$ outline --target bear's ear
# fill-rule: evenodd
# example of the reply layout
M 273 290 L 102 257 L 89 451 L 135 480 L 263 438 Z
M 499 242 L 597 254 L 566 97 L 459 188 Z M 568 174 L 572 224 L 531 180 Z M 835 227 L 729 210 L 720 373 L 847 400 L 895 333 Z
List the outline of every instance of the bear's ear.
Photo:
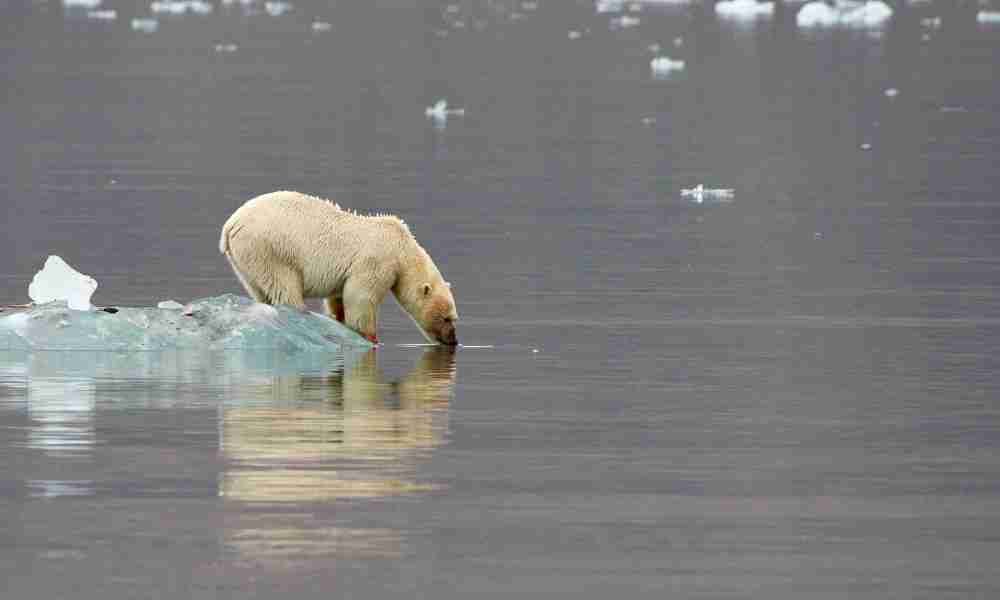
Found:
M 432 287 L 429 283 L 425 283 L 422 287 L 422 293 L 425 297 L 429 295 L 432 289 Z

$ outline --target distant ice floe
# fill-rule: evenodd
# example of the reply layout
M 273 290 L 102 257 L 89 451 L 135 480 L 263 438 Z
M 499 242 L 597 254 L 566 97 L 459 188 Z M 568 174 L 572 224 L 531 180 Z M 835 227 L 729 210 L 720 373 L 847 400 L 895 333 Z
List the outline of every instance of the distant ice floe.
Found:
M 29 295 L 34 303 L 40 304 L 58 301 L 65 301 L 71 310 L 87 311 L 92 309 L 90 299 L 99 285 L 94 278 L 78 272 L 60 257 L 55 255 L 50 255 L 44 264 L 42 269 L 35 274 L 28 290 Z
M 87 16 L 90 19 L 104 21 L 113 21 L 117 20 L 117 11 L 113 9 L 104 9 L 100 10 L 92 10 L 88 11 Z
M 706 201 L 720 201 L 724 202 L 732 200 L 735 194 L 733 189 L 725 188 L 705 188 L 703 184 L 699 184 L 695 188 L 685 189 L 681 189 L 681 197 L 690 199 L 694 202 L 700 204 Z
M 567 35 L 568 39 L 572 40 L 576 40 L 581 38 L 582 36 L 581 32 L 574 30 L 570 30 Z
M 464 116 L 466 110 L 462 109 L 448 108 L 447 100 L 438 100 L 433 106 L 425 108 L 425 115 L 433 120 L 436 124 L 441 125 L 445 124 L 449 116 Z
M 654 76 L 660 78 L 669 76 L 673 74 L 684 70 L 686 66 L 685 61 L 672 59 L 669 57 L 662 56 L 654 58 L 650 62 L 650 67 Z
M 321 21 L 316 21 L 311 24 L 311 30 L 318 33 L 323 32 L 327 32 L 331 30 L 332 26 L 330 23 Z
M 102 0 L 63 0 L 62 3 L 64 7 L 71 8 L 75 8 L 94 9 L 101 5 Z
M 623 29 L 638 26 L 641 22 L 640 18 L 627 15 L 620 15 L 622 16 L 615 17 L 610 20 L 610 23 L 613 28 L 619 28 Z
M 161 301 L 157 304 L 157 308 L 164 310 L 182 310 L 184 307 L 184 305 L 171 299 L 172 300 L 167 300 Z
M 201 0 L 158 0 L 150 3 L 150 11 L 154 14 L 177 15 L 193 14 L 204 15 L 213 13 L 213 5 Z
M 158 31 L 159 23 L 156 19 L 144 18 L 135 18 L 131 20 L 131 30 L 147 33 L 152 33 Z
M 756 0 L 721 0 L 715 4 L 715 11 L 718 17 L 732 19 L 749 20 L 774 16 L 774 2 L 759 2 Z
M 271 16 L 280 16 L 292 11 L 293 7 L 290 3 L 281 1 L 275 1 L 271 2 L 266 2 L 264 5 L 266 13 Z
M 981 24 L 996 25 L 1000 25 L 1000 11 L 992 11 L 982 10 L 977 13 L 977 23 Z
M 595 9 L 597 13 L 621 12 L 623 9 L 625 4 L 623 0 L 596 0 Z
M 892 15 L 892 9 L 884 2 L 876 0 L 866 2 L 853 0 L 840 0 L 832 6 L 822 1 L 817 0 L 805 4 L 799 11 L 796 17 L 797 26 L 803 28 L 841 27 L 848 28 L 879 28 L 887 24 Z
M 217 44 L 213 47 L 217 53 L 233 53 L 238 50 L 238 46 L 233 43 L 226 43 L 222 44 Z

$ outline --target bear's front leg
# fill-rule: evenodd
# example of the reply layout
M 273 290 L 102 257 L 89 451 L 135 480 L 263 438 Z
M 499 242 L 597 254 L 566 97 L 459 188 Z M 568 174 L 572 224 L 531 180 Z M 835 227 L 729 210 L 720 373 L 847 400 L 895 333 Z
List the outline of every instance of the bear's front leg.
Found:
M 342 299 L 337 296 L 331 295 L 324 300 L 327 313 L 341 323 L 345 323 L 345 311 Z
M 370 285 L 366 285 L 362 280 L 352 278 L 345 283 L 342 301 L 344 312 L 344 324 L 354 330 L 373 343 L 378 343 L 377 332 L 377 313 L 381 298 L 372 290 Z

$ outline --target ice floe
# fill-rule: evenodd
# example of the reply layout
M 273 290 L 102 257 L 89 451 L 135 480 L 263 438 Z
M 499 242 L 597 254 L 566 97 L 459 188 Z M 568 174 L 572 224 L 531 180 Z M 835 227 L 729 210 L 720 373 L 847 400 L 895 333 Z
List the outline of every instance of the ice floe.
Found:
M 201 0 L 158 0 L 150 3 L 150 11 L 155 14 L 177 15 L 194 14 L 204 15 L 213 13 L 213 5 Z
M 293 7 L 290 3 L 281 1 L 275 1 L 271 2 L 266 2 L 264 5 L 266 13 L 271 16 L 280 16 L 292 11 Z
M 316 21 L 311 24 L 311 30 L 318 33 L 321 32 L 326 32 L 331 30 L 332 26 L 330 23 L 321 21 Z
M 152 33 L 158 31 L 159 24 L 156 19 L 144 18 L 135 18 L 131 20 L 131 29 L 137 31 L 145 33 Z
M 665 77 L 685 69 L 686 65 L 685 61 L 681 60 L 677 60 L 664 56 L 654 58 L 650 62 L 650 67 L 654 76 L 659 77 Z
M 705 188 L 703 184 L 699 184 L 695 188 L 685 189 L 681 189 L 681 197 L 690 199 L 694 202 L 700 204 L 706 201 L 728 201 L 734 198 L 734 190 L 729 188 Z
M 28 292 L 30 297 L 35 304 L 40 304 L 58 301 L 66 302 L 69 309 L 79 311 L 88 311 L 92 309 L 90 300 L 99 285 L 94 278 L 77 271 L 57 255 L 49 255 L 42 269 L 35 274 L 32 281 L 29 285 Z
M 734 19 L 754 19 L 768 17 L 772 16 L 774 12 L 774 2 L 759 2 L 756 0 L 721 0 L 715 4 L 715 12 L 720 17 Z
M 982 10 L 977 13 L 977 22 L 981 24 L 1000 25 L 1000 11 L 994 11 Z
M 103 9 L 99 10 L 91 10 L 87 12 L 87 17 L 90 19 L 104 21 L 113 21 L 117 20 L 117 11 L 112 9 Z
M 631 28 L 639 25 L 641 21 L 640 18 L 627 15 L 620 15 L 622 16 L 615 17 L 610 20 L 610 23 L 613 28 L 619 28 L 623 29 L 627 28 Z
M 892 9 L 884 2 L 878 0 L 868 1 L 840 0 L 832 6 L 822 1 L 817 0 L 808 3 L 801 7 L 796 17 L 796 25 L 803 28 L 840 27 L 849 28 L 877 28 L 886 25 L 892 16 Z
M 445 122 L 449 116 L 464 116 L 465 110 L 461 109 L 449 108 L 447 101 L 442 99 L 437 101 L 434 105 L 426 108 L 425 113 L 426 116 L 438 122 Z
M 64 7 L 71 8 L 77 8 L 94 9 L 101 5 L 102 0 L 63 0 L 62 3 Z
M 65 302 L 59 301 L 38 305 L 26 311 L 0 317 L 0 350 L 96 350 L 119 351 L 183 349 L 270 349 L 291 352 L 333 349 L 344 346 L 371 346 L 361 336 L 329 317 L 287 306 L 274 307 L 257 303 L 245 297 L 228 294 L 194 301 L 181 310 L 172 307 L 140 308 L 121 307 L 113 314 L 101 311 L 80 311 L 70 309 Z

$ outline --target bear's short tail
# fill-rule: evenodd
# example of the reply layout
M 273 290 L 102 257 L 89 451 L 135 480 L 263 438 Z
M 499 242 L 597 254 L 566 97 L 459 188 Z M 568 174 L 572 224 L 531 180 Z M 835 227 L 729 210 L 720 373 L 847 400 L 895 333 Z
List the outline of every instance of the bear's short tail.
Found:
M 231 217 L 223 226 L 219 242 L 219 247 L 220 253 L 227 255 L 229 254 L 229 242 L 231 234 L 235 224 Z

